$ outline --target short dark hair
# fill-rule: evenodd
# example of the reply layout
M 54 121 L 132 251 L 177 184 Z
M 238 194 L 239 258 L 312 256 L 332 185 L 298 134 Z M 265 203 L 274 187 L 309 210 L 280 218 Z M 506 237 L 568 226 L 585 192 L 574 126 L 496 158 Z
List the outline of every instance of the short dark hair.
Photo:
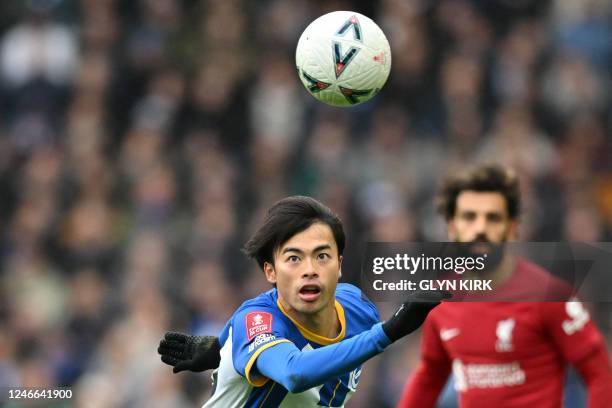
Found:
M 457 198 L 463 191 L 490 192 L 496 192 L 502 194 L 506 200 L 508 213 L 511 219 L 517 219 L 520 214 L 520 192 L 518 179 L 515 173 L 511 169 L 498 165 L 487 164 L 477 167 L 466 174 L 461 176 L 449 178 L 443 185 L 438 196 L 438 212 L 448 220 L 452 219 L 455 215 Z
M 269 209 L 262 225 L 244 245 L 243 252 L 250 258 L 254 258 L 262 269 L 265 262 L 273 263 L 274 251 L 279 248 L 293 236 L 305 230 L 315 223 L 323 223 L 330 227 L 337 246 L 339 255 L 342 255 L 345 244 L 345 235 L 341 220 L 331 209 L 313 198 L 304 196 L 290 196 L 277 202 Z

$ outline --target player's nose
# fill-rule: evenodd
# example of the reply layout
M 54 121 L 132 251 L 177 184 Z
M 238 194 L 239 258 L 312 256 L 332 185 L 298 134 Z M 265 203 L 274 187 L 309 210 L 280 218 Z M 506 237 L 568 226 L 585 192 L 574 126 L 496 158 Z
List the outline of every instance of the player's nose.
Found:
M 302 272 L 302 277 L 305 278 L 313 278 L 318 277 L 318 274 L 316 269 L 315 264 L 311 259 L 307 258 L 303 264 L 304 268 Z
M 487 222 L 485 218 L 486 217 L 477 217 L 474 222 L 473 225 L 473 232 L 475 236 L 486 236 L 487 228 Z

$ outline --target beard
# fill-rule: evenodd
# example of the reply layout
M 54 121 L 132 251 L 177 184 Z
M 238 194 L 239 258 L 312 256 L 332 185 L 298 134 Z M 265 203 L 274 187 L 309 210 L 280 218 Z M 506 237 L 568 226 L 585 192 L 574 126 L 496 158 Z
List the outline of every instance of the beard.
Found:
M 504 238 L 500 243 L 493 243 L 484 235 L 478 235 L 475 239 L 460 246 L 464 256 L 475 257 L 486 256 L 483 269 L 479 271 L 479 274 L 485 275 L 494 271 L 498 268 L 504 256 L 506 239 Z

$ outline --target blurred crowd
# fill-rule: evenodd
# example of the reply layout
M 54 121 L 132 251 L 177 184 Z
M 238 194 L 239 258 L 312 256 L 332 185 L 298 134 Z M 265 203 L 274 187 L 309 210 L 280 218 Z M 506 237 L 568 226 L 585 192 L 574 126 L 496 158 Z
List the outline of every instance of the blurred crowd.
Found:
M 67 386 L 74 390 L 73 405 L 87 407 L 198 407 L 211 392 L 209 373 L 173 375 L 156 354 L 157 341 L 167 329 L 215 335 L 242 301 L 269 288 L 261 272 L 239 250 L 270 204 L 288 194 L 314 195 L 339 213 L 345 224 L 349 241 L 342 272 L 344 281 L 359 283 L 362 245 L 368 241 L 445 240 L 444 224 L 434 211 L 435 192 L 444 177 L 481 161 L 511 164 L 520 175 L 524 197 L 521 238 L 526 241 L 608 241 L 612 239 L 612 14 L 612 3 L 606 0 L 303 0 L 27 0 L 0 4 L 0 385 Z M 348 109 L 331 108 L 310 98 L 296 75 L 293 51 L 305 25 L 323 13 L 344 8 L 373 17 L 387 35 L 392 49 L 392 71 L 387 85 L 373 101 Z M 414 336 L 368 364 L 351 407 L 392 406 L 418 355 L 419 336 Z M 610 337 L 612 316 L 594 307 L 594 319 Z M 380 305 L 383 317 L 392 305 Z

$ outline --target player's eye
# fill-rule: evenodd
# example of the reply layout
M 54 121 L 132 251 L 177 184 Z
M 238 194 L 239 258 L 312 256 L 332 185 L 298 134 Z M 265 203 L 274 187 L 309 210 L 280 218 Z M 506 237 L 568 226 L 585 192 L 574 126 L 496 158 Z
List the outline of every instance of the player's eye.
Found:
M 326 253 L 322 252 L 324 253 L 320 253 L 317 255 L 317 259 L 322 260 L 327 260 L 331 259 L 331 256 L 327 253 Z
M 300 261 L 299 257 L 295 255 L 292 255 L 287 258 L 287 262 L 292 263 L 296 263 Z
M 490 213 L 492 214 L 488 214 L 487 217 L 488 221 L 493 222 L 501 222 L 502 220 L 502 215 L 497 213 Z
M 472 212 L 464 212 L 460 214 L 461 219 L 462 219 L 466 221 L 472 221 L 476 219 L 476 213 Z

